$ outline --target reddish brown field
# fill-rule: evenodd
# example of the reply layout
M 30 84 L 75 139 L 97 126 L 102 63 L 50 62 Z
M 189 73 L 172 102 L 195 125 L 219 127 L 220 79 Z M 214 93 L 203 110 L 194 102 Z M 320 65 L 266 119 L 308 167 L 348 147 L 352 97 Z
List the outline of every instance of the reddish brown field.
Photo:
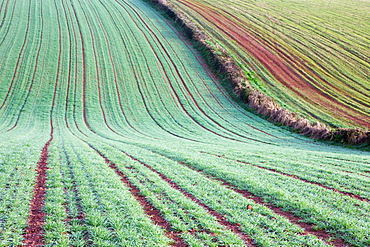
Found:
M 307 59 L 302 56 L 291 51 L 284 43 L 278 45 L 270 36 L 270 34 L 264 33 L 254 27 L 253 20 L 249 22 L 230 11 L 230 7 L 220 8 L 205 1 L 189 0 L 177 0 L 176 5 L 185 10 L 189 15 L 193 15 L 200 24 L 205 23 L 213 28 L 213 32 L 219 33 L 221 38 L 221 43 L 225 39 L 234 43 L 245 52 L 246 52 L 262 66 L 273 79 L 275 83 L 282 85 L 288 92 L 290 98 L 303 102 L 306 106 L 302 107 L 310 116 L 325 121 L 325 117 L 320 116 L 323 114 L 329 115 L 334 119 L 350 125 L 366 127 L 370 127 L 370 115 L 368 103 L 355 98 L 355 96 L 350 94 L 348 90 L 335 80 L 329 80 L 323 77 L 319 72 L 327 70 L 319 64 L 314 65 Z M 289 105 L 292 101 L 282 103 Z M 287 92 L 279 92 L 284 95 Z M 263 80 L 262 83 L 268 83 Z

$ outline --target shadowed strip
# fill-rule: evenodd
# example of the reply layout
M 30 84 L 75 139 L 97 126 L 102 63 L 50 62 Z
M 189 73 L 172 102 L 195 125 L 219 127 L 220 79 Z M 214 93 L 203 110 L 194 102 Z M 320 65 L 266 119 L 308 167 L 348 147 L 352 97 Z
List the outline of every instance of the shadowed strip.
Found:
M 81 203 L 81 200 L 79 192 L 77 188 L 77 182 L 75 176 L 73 172 L 72 167 L 69 156 L 68 156 L 64 146 L 63 144 L 63 151 L 66 158 L 68 171 L 73 186 L 71 191 L 75 199 L 75 205 L 77 209 L 77 216 L 73 217 L 70 215 L 70 211 L 67 205 L 65 205 L 67 215 L 68 215 L 66 219 L 64 220 L 68 223 L 72 220 L 77 220 L 80 225 L 86 224 L 85 214 Z M 85 242 L 88 246 L 93 245 L 93 242 L 91 240 L 89 232 L 85 231 L 84 230 L 83 237 L 83 238 Z M 64 192 L 67 193 L 67 188 L 64 188 Z

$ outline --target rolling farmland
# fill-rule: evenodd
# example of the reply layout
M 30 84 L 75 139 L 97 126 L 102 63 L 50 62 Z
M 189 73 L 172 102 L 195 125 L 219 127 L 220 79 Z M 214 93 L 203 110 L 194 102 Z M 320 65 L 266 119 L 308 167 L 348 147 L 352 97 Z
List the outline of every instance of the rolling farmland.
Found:
M 206 66 L 198 54 L 170 23 L 143 1 L 132 0 L 51 0 L 28 1 L 2 0 L 0 6 L 0 160 L 0 246 L 259 246 L 370 246 L 370 152 L 333 146 L 313 141 L 278 127 L 250 113 L 236 103 Z
M 169 0 L 176 8 L 185 13 L 198 25 L 217 43 L 226 49 L 240 63 L 244 70 L 259 81 L 251 81 L 255 86 L 276 100 L 281 106 L 312 119 L 317 119 L 333 126 L 344 126 L 370 128 L 370 103 L 368 95 L 370 94 L 370 55 L 369 51 L 370 39 L 368 34 L 370 29 L 370 2 L 366 0 L 358 0 L 354 1 L 344 0 L 327 1 L 323 0 L 305 1 L 290 0 L 286 1 L 261 0 L 253 1 L 235 0 L 231 2 L 227 0 Z

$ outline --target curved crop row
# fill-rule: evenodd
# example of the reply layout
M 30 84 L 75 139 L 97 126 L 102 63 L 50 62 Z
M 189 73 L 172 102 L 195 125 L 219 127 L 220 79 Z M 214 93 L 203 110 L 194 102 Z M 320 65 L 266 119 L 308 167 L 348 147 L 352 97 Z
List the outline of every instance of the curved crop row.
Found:
M 360 129 L 354 129 L 342 128 L 330 129 L 324 124 L 317 122 L 312 123 L 307 119 L 299 117 L 297 113 L 285 109 L 277 104 L 274 99 L 267 96 L 259 91 L 252 88 L 250 84 L 255 85 L 256 79 L 250 71 L 246 73 L 242 71 L 240 63 L 235 63 L 235 57 L 230 57 L 220 45 L 216 44 L 199 29 L 195 24 L 191 22 L 182 14 L 177 10 L 170 6 L 167 2 L 159 1 L 152 1 L 159 6 L 166 10 L 167 15 L 183 26 L 187 36 L 196 41 L 202 50 L 208 62 L 216 71 L 220 72 L 228 78 L 234 88 L 233 91 L 238 96 L 254 110 L 258 113 L 272 121 L 289 127 L 297 131 L 314 139 L 321 139 L 353 145 L 369 144 L 370 133 Z M 352 114 L 347 117 L 353 118 Z M 337 109 L 334 112 L 342 111 Z M 319 117 L 315 116 L 316 120 Z M 234 25 L 227 25 L 229 27 Z
M 39 244 L 46 246 L 322 246 L 368 246 L 370 240 L 366 233 L 369 226 L 369 186 L 370 158 L 366 152 L 325 145 L 280 128 L 247 111 L 234 101 L 212 73 L 198 53 L 170 23 L 143 1 L 125 0 L 46 0 L 31 2 L 8 0 L 6 15 L 0 33 L 4 40 L 0 47 L 5 60 L 0 62 L 0 102 L 4 104 L 0 111 L 0 245 L 11 246 Z M 31 229 L 33 216 L 37 216 L 36 232 Z M 17 15 L 18 22 L 10 21 Z M 14 7 L 14 16 L 9 14 Z
M 236 1 L 229 5 L 226 1 L 188 0 L 168 1 L 189 16 L 213 39 L 231 53 L 245 67 L 257 73 L 256 76 L 262 84 L 251 83 L 269 94 L 282 105 L 300 113 L 336 126 L 342 125 L 368 127 L 369 118 L 369 102 L 366 96 L 368 88 L 369 55 L 366 46 L 370 43 L 364 32 L 369 27 L 365 13 L 369 6 L 361 1 L 357 3 L 339 0 L 332 4 L 321 1 L 316 1 L 303 4 L 293 0 L 288 2 L 278 3 L 271 1 L 259 1 L 251 3 Z M 362 6 L 361 11 L 357 9 L 358 5 Z M 316 11 L 312 12 L 313 7 Z

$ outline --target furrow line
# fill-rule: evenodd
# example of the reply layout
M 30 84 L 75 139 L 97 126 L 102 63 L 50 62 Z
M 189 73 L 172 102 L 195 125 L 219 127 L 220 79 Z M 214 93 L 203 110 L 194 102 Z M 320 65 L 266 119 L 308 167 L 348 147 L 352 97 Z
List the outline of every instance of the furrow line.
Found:
M 48 148 L 50 144 L 53 139 L 54 128 L 53 121 L 53 114 L 59 81 L 60 64 L 61 50 L 60 42 L 59 41 L 58 63 L 56 73 L 56 78 L 55 82 L 54 89 L 49 118 L 50 130 L 50 139 L 47 141 L 42 150 L 41 156 L 36 168 L 37 175 L 34 189 L 34 193 L 30 203 L 30 210 L 28 220 L 27 219 L 28 224 L 26 228 L 23 243 L 27 245 L 43 245 L 42 228 L 44 222 L 44 218 L 45 214 L 42 210 L 44 205 L 45 192 L 46 188 L 45 186 L 47 165 L 48 153 Z M 59 36 L 60 34 L 60 28 L 59 30 Z
M 6 131 L 10 131 L 14 129 L 17 125 L 24 108 L 25 108 L 27 102 L 34 84 L 37 68 L 38 63 L 39 65 L 39 57 L 41 49 L 43 37 L 44 23 L 43 13 L 42 8 L 42 1 L 39 2 L 41 2 L 40 11 L 41 22 L 40 39 L 39 45 L 36 56 L 34 68 L 31 80 L 30 86 L 27 92 L 27 94 L 21 107 L 17 116 L 16 122 L 14 123 L 13 127 L 12 127 Z M 59 24 L 59 18 L 58 20 L 58 26 Z
M 87 112 L 86 107 L 86 60 L 85 62 L 86 55 L 85 48 L 85 44 L 82 33 L 82 27 L 79 19 L 77 15 L 76 8 L 72 2 L 71 3 L 71 4 L 75 19 L 77 23 L 79 36 L 80 37 L 82 52 L 81 58 L 82 60 L 82 66 L 81 64 L 82 70 L 82 80 L 81 84 L 82 84 L 82 111 L 82 115 L 84 123 L 88 129 L 92 129 L 87 121 L 86 112 Z M 75 120 L 76 126 L 79 129 L 77 122 Z M 76 86 L 75 88 L 75 92 L 76 92 L 77 88 Z M 77 97 L 75 93 L 75 100 L 76 98 Z M 76 79 L 76 83 L 77 85 L 77 81 Z M 76 99 L 75 102 L 77 102 Z M 77 107 L 73 108 L 76 109 L 76 108 Z M 77 62 L 76 65 L 77 67 Z
M 198 110 L 201 111 L 204 116 L 209 119 L 215 123 L 220 127 L 224 129 L 224 128 L 210 118 L 200 107 L 190 92 L 185 83 L 177 67 L 173 61 L 172 61 L 171 57 L 159 38 L 152 29 L 145 21 L 137 11 L 126 3 L 130 9 L 134 12 L 138 19 L 140 19 L 143 24 L 152 35 L 152 36 L 157 42 L 168 58 L 170 62 L 175 69 L 178 77 L 181 80 L 186 92 L 184 95 L 188 95 L 191 99 L 192 103 L 197 106 Z M 165 69 L 165 66 L 156 53 L 154 47 L 150 42 L 147 36 L 143 30 L 138 26 L 137 27 L 141 31 L 151 47 L 154 55 L 156 56 L 157 60 L 161 66 L 161 70 L 164 74 L 167 82 L 175 96 L 177 101 L 181 107 L 184 113 L 185 113 L 198 125 L 202 128 L 212 133 L 225 138 L 234 140 L 240 142 L 240 140 L 234 139 L 227 136 L 222 135 L 208 128 L 203 125 L 190 114 L 185 108 L 178 94 L 172 84 L 168 74 Z M 191 105 L 190 106 L 194 111 L 195 109 Z
M 147 135 L 139 131 L 130 124 L 128 123 L 127 118 L 124 112 L 122 105 L 120 93 L 118 89 L 118 85 L 116 69 L 114 65 L 113 58 L 110 45 L 108 40 L 108 36 L 104 28 L 96 11 L 93 5 L 91 9 L 94 11 L 100 27 L 103 33 L 106 45 L 107 45 L 108 49 L 107 49 L 113 72 L 115 86 L 116 88 L 116 92 L 120 109 L 126 121 L 133 130 L 140 134 L 147 136 Z M 124 137 L 124 135 L 123 135 L 112 128 L 108 123 L 105 111 L 103 106 L 102 99 L 102 93 L 99 70 L 97 66 L 96 67 L 96 73 L 98 88 L 98 95 L 100 108 L 102 112 L 104 122 L 108 129 L 117 135 L 120 136 Z M 94 38 L 92 34 L 92 31 L 90 23 L 89 26 L 92 41 L 94 56 L 97 65 L 97 57 L 94 42 Z M 106 9 L 106 6 L 99 0 L 99 1 Z M 111 18 L 111 13 L 107 10 Z M 117 29 L 118 29 L 115 22 L 114 22 Z M 87 18 L 85 14 L 86 20 Z M 136 39 L 134 35 L 133 37 Z
M 17 75 L 17 71 L 21 60 L 21 57 L 23 53 L 29 33 L 30 19 L 31 7 L 31 3 L 29 3 L 28 8 L 27 27 L 26 25 L 25 35 L 20 51 L 18 54 L 18 59 L 17 59 L 13 75 L 12 76 L 11 82 L 8 88 L 7 94 L 6 95 L 1 105 L 0 104 L 0 109 L 2 109 L 4 107 L 5 103 L 10 95 L 11 91 L 12 91 L 15 79 Z
M 72 181 L 73 189 L 72 187 L 72 192 L 75 199 L 75 202 L 77 210 L 77 216 L 73 217 L 70 214 L 67 206 L 66 204 L 67 213 L 68 217 L 64 220 L 68 223 L 73 219 L 78 220 L 79 224 L 82 225 L 86 224 L 85 216 L 83 208 L 81 202 L 81 200 L 77 186 L 77 182 L 74 174 L 72 169 L 72 165 L 70 161 L 70 159 L 65 149 L 65 147 L 63 144 L 63 151 L 66 158 L 67 163 L 65 164 L 67 165 L 69 174 L 68 174 Z M 93 243 L 90 239 L 90 235 L 88 231 L 84 231 L 83 237 L 86 244 L 90 246 L 91 245 L 93 245 Z M 63 189 L 66 191 L 66 188 Z
M 182 3 L 195 11 L 209 22 L 224 26 L 224 34 L 228 36 L 251 54 L 280 82 L 305 100 L 314 104 L 318 102 L 330 109 L 340 112 L 340 115 L 347 117 L 353 121 L 366 126 L 366 121 L 355 116 L 357 114 L 347 114 L 354 111 L 346 105 L 347 112 L 342 109 L 344 105 L 335 100 L 326 92 L 319 90 L 316 84 L 309 78 L 303 78 L 301 74 L 297 74 L 294 70 L 284 65 L 282 61 L 261 45 L 266 43 L 262 41 L 258 44 L 248 36 L 242 36 L 240 32 L 248 32 L 245 30 L 241 31 L 238 27 L 234 26 L 234 24 L 224 16 L 214 11 L 208 10 L 214 15 L 211 15 L 204 10 L 205 6 L 200 7 L 186 0 L 181 0 Z M 305 90 L 308 93 L 302 94 L 298 89 L 305 85 L 309 85 L 309 91 Z M 274 66 L 269 61 L 269 59 L 274 61 L 279 66 Z M 250 42 L 250 46 L 246 45 Z M 231 25 L 227 25 L 228 22 Z M 294 88 L 293 85 L 297 85 Z M 338 107 L 342 105 L 342 108 Z M 312 98 L 307 97 L 308 95 Z
M 66 126 L 69 130 L 69 124 L 67 119 L 68 109 L 69 96 L 70 92 L 71 85 L 71 81 L 72 61 L 72 36 L 72 32 L 73 34 L 75 39 L 75 47 L 77 47 L 76 43 L 77 39 L 75 32 L 73 27 L 73 33 L 72 31 L 70 26 L 71 24 L 69 20 L 68 22 L 67 10 L 63 0 L 61 3 L 63 9 L 64 15 L 67 25 L 69 45 L 69 52 L 67 81 L 66 93 L 64 94 L 66 95 L 65 102 L 65 106 L 64 121 L 66 125 Z M 77 64 L 76 61 L 75 64 Z
M 53 131 L 51 131 L 50 138 L 43 147 L 39 161 L 38 161 L 36 169 L 37 175 L 34 187 L 33 194 L 32 198 L 30 202 L 30 208 L 29 215 L 27 221 L 27 226 L 25 229 L 23 244 L 28 246 L 32 246 L 43 245 L 42 228 L 44 224 L 44 219 L 45 213 L 43 212 L 44 200 L 46 192 L 44 191 L 46 190 L 45 183 L 47 178 L 46 175 L 46 170 L 50 168 L 47 167 L 48 152 L 48 148 L 50 143 L 53 139 L 52 135 Z
M 102 114 L 105 125 L 108 129 L 114 133 L 119 135 L 118 133 L 111 128 L 107 122 L 106 114 L 105 112 L 102 104 L 101 89 L 100 75 L 98 65 L 98 57 L 96 51 L 96 47 L 95 40 L 92 29 L 92 26 L 87 15 L 85 10 L 82 6 L 80 0 L 79 2 L 80 6 L 86 20 L 90 35 L 92 48 L 95 66 L 95 74 L 97 85 L 97 89 L 99 102 L 99 106 Z M 90 125 L 87 126 L 92 130 Z M 109 45 L 108 44 L 108 49 L 110 49 Z M 99 17 L 96 18 L 99 20 L 100 23 Z M 84 97 L 85 99 L 85 94 Z
M 139 190 L 136 186 L 132 184 L 123 172 L 118 169 L 116 165 L 106 158 L 102 153 L 89 144 L 87 144 L 103 158 L 110 168 L 114 170 L 116 174 L 120 177 L 122 182 L 130 189 L 130 193 L 133 195 L 143 208 L 144 212 L 147 214 L 154 224 L 161 226 L 165 231 L 166 236 L 173 240 L 174 244 L 171 246 L 182 247 L 187 246 L 184 241 L 180 238 L 178 233 L 171 231 L 171 226 L 161 215 L 160 211 L 153 206 L 149 201 L 147 201 L 145 197 L 141 195 Z
M 4 13 L 1 21 L 0 22 L 0 28 L 2 27 L 7 14 L 7 9 L 9 1 L 10 0 L 6 0 L 6 3 L 4 9 Z M 4 8 L 3 7 L 4 1 L 2 1 L 0 8 L 0 10 Z
M 170 55 L 158 37 L 145 21 L 138 12 L 126 3 L 125 3 L 135 14 L 141 21 L 146 28 L 152 35 L 152 36 L 157 42 L 157 43 L 162 49 L 171 63 L 174 69 L 176 74 L 180 80 L 182 84 L 185 89 L 186 93 L 191 99 L 190 99 L 197 109 L 202 113 L 204 117 L 208 119 L 220 127 L 220 128 L 230 132 L 230 131 L 226 129 L 222 126 L 213 120 L 203 111 L 195 100 L 181 75 L 181 74 L 178 68 L 172 60 Z M 157 54 L 154 51 L 154 47 L 150 43 L 144 31 L 139 27 L 137 28 L 141 31 L 148 41 L 148 42 L 152 47 L 154 53 L 158 59 L 162 66 L 162 69 L 165 73 L 172 90 L 175 92 L 176 97 L 181 106 L 181 107 L 186 114 L 198 125 L 209 132 L 221 137 L 235 141 L 239 142 L 243 142 L 243 141 L 224 135 L 218 133 L 203 125 L 193 116 L 186 110 L 184 106 L 181 102 L 180 98 L 173 87 L 171 81 L 170 83 L 169 77 L 165 69 L 163 62 L 159 59 Z M 270 143 L 246 137 L 243 137 L 243 138 L 254 141 L 267 144 L 272 144 Z M 190 106 L 194 111 L 195 109 L 191 105 Z M 124 8 L 120 2 L 119 4 Z M 131 16 L 130 14 L 131 18 L 134 18 Z
M 89 172 L 86 166 L 82 166 L 81 169 L 86 175 L 88 187 L 92 189 L 91 190 L 93 193 L 93 197 L 92 195 L 95 205 L 99 206 L 98 207 L 100 212 L 104 214 L 106 207 L 103 202 L 102 195 L 98 192 L 97 188 L 98 188 L 94 183 L 92 177 Z M 111 234 L 110 238 L 113 239 L 118 240 L 117 235 L 117 234 L 114 228 L 110 225 L 111 226 L 107 226 L 107 229 Z M 72 148 L 78 160 L 81 164 L 85 164 L 82 159 L 80 155 L 76 150 L 75 148 Z M 87 237 L 87 236 L 91 236 L 89 232 L 84 235 L 85 241 Z M 89 238 L 87 243 L 91 242 Z
M 78 76 L 78 58 L 77 53 L 78 45 L 77 40 L 78 40 L 76 32 L 75 25 L 69 24 L 71 23 L 67 20 L 67 25 L 69 33 L 70 34 L 73 29 L 73 35 L 75 42 L 74 41 L 75 47 L 75 51 L 76 55 L 72 56 L 72 45 L 70 45 L 70 55 L 68 75 L 68 84 L 67 89 L 68 91 L 71 87 L 71 79 L 72 64 L 72 59 L 74 56 L 74 70 L 75 72 L 74 81 L 73 102 L 78 102 L 77 97 L 77 82 L 79 81 Z M 82 81 L 86 80 L 85 79 L 85 58 L 84 43 L 80 26 L 74 6 L 71 1 L 72 12 L 65 4 L 63 0 L 62 3 L 66 18 L 68 20 L 67 14 L 69 12 L 69 17 L 72 23 L 74 17 L 78 27 L 79 38 L 81 42 L 82 52 Z M 88 136 L 82 131 L 77 123 L 77 118 L 76 120 L 77 112 L 77 104 L 75 103 L 73 105 L 73 115 L 74 125 L 81 134 Z M 68 103 L 67 99 L 69 99 L 69 92 L 67 91 L 66 96 L 65 116 L 64 116 L 67 128 L 70 128 L 67 118 L 68 110 Z M 70 44 L 72 44 L 72 36 L 70 35 L 69 34 L 70 40 Z M 83 98 L 82 101 L 83 103 Z M 68 8 L 68 12 L 67 9 Z
M 241 110 L 240 107 L 235 106 L 235 101 L 233 101 L 230 97 L 230 95 L 226 95 L 226 94 L 217 81 L 218 81 L 218 79 L 215 74 L 210 71 L 210 67 L 206 64 L 204 60 L 199 57 L 191 48 L 192 44 L 189 43 L 189 40 L 176 30 L 173 26 L 173 24 L 167 21 L 168 25 L 172 29 L 179 39 L 183 41 L 184 43 L 188 48 L 202 67 L 206 73 L 212 80 L 217 88 L 219 93 L 223 94 L 222 95 L 233 107 L 236 110 L 244 116 L 250 119 L 252 119 L 250 115 L 246 114 L 246 112 Z M 208 91 L 223 109 L 227 110 L 229 109 L 222 105 L 218 97 L 216 97 L 207 84 L 202 80 L 203 84 L 207 87 Z M 280 138 L 267 132 L 255 127 L 247 122 L 243 123 L 255 130 L 267 135 L 280 139 Z
M 3 38 L 0 42 L 0 46 L 2 45 L 5 39 L 9 32 L 10 26 L 9 24 L 6 28 L 6 30 L 4 34 Z M 11 23 L 13 19 L 15 8 L 15 4 L 14 2 L 11 15 L 10 20 L 9 22 Z M 2 21 L 2 25 L 0 27 L 3 28 L 2 26 L 4 22 L 5 18 L 5 14 L 4 17 Z M 7 4 L 6 7 L 8 4 L 9 0 L 7 0 Z
M 210 68 L 204 64 L 204 61 L 201 61 L 198 54 L 195 53 L 188 43 L 185 37 L 178 32 L 172 25 L 173 24 L 169 23 L 170 28 L 171 28 L 180 40 L 182 40 L 188 49 L 194 56 L 206 73 L 212 80 L 214 84 L 218 89 L 219 92 L 224 96 L 225 96 L 224 92 L 220 88 L 216 81 L 218 80 L 214 74 L 210 72 Z M 235 125 L 225 118 L 223 117 L 205 100 L 203 95 L 195 85 L 194 88 L 196 90 L 197 94 L 202 100 L 207 107 L 209 109 L 222 120 L 229 124 L 234 128 L 242 132 L 248 133 L 243 130 Z M 193 101 L 201 112 L 220 127 L 240 137 L 249 139 L 249 138 L 234 131 L 226 128 L 216 120 L 210 117 L 201 109 L 200 105 L 196 102 L 194 98 L 187 88 L 188 95 L 192 97 Z M 220 106 L 227 111 L 225 107 L 210 89 L 206 82 L 202 78 L 201 81 L 203 85 L 204 85 L 208 92 L 218 104 Z M 166 42 L 174 53 L 184 68 L 186 67 L 178 55 L 173 49 L 170 45 L 168 41 L 158 32 L 163 38 L 164 42 Z M 263 131 L 256 128 L 247 123 L 245 124 L 254 129 L 260 132 L 273 137 L 279 138 L 275 136 Z M 185 74 L 186 73 L 190 79 L 190 76 L 188 70 L 185 70 Z M 151 25 L 153 29 L 159 30 L 154 26 L 156 25 Z M 230 98 L 226 97 L 230 103 L 231 102 Z M 188 86 L 185 83 L 184 86 Z
M 334 192 L 354 198 L 359 200 L 362 201 L 370 202 L 370 200 L 367 198 L 362 197 L 358 195 L 348 192 L 343 191 L 333 188 L 327 186 L 319 183 L 317 182 L 310 181 L 306 179 L 298 177 L 298 176 L 282 172 L 279 171 L 275 169 L 263 167 L 264 166 L 253 165 L 252 166 L 262 169 L 271 171 L 288 177 L 291 177 L 298 180 L 315 185 L 317 185 L 323 188 L 334 191 Z M 240 162 L 242 163 L 244 163 L 245 162 Z M 237 161 L 239 162 L 241 161 Z
M 131 159 L 141 164 L 159 176 L 162 180 L 166 182 L 173 188 L 179 191 L 180 192 L 186 197 L 190 199 L 206 210 L 209 214 L 215 217 L 219 223 L 228 229 L 235 233 L 245 242 L 246 246 L 255 246 L 252 239 L 249 236 L 242 232 L 238 225 L 230 223 L 225 217 L 220 214 L 203 203 L 198 199 L 181 188 L 175 183 L 173 182 L 163 174 L 159 172 L 153 168 L 149 165 L 143 162 L 129 154 L 123 151 L 122 152 L 122 153 Z
M 236 160 L 219 155 L 209 153 L 205 153 L 207 154 L 215 156 L 219 158 L 230 160 L 240 163 L 248 165 L 259 168 L 260 169 L 267 170 L 278 174 L 296 179 L 307 183 L 319 186 L 325 189 L 330 190 L 343 195 L 349 196 L 358 200 L 363 201 L 370 202 L 370 200 L 368 199 L 352 193 L 343 191 L 321 184 L 320 183 L 307 180 L 308 179 L 301 178 L 295 175 L 282 172 L 272 168 L 268 168 L 261 166 L 252 164 L 244 161 Z
M 142 99 L 143 103 L 145 106 L 147 112 L 153 121 L 162 129 L 169 134 L 179 138 L 197 142 L 199 142 L 200 141 L 194 139 L 182 136 L 179 135 L 165 128 L 155 119 L 153 115 L 150 111 L 139 83 L 137 83 L 138 90 Z M 127 12 L 130 16 L 134 22 L 138 30 L 140 30 L 143 34 L 148 43 L 151 47 L 151 48 L 157 59 L 162 66 L 162 70 L 166 75 L 168 82 L 170 81 L 169 77 L 167 76 L 167 72 L 166 72 L 161 60 L 160 59 L 157 55 L 155 51 L 153 46 L 151 45 L 149 40 L 145 34 L 139 27 L 137 23 L 135 22 L 133 17 Z M 185 109 L 183 105 L 181 104 L 180 99 L 176 92 L 175 93 L 175 89 L 171 86 L 171 88 L 175 95 L 184 112 L 195 121 L 196 121 Z M 135 80 L 138 82 L 140 81 L 136 72 L 133 70 Z M 117 3 L 124 9 L 126 9 L 121 3 L 116 0 Z M 131 57 L 130 53 L 126 54 L 128 55 L 130 60 L 133 61 L 132 57 Z M 144 24 L 146 23 L 141 19 Z M 128 7 L 131 8 L 131 6 Z
M 121 38 L 123 41 L 125 40 L 120 29 L 117 25 L 114 19 L 112 17 L 113 22 L 115 23 L 116 27 L 120 34 Z M 179 138 L 186 139 L 194 141 L 197 141 L 195 140 L 189 139 L 178 135 L 174 135 L 174 133 L 169 133 Z M 149 69 L 150 67 L 147 62 L 145 55 L 143 55 L 144 60 L 145 58 L 146 65 L 147 65 Z M 128 55 L 131 62 L 133 61 L 131 56 L 128 52 L 127 56 Z M 134 38 L 138 44 L 138 41 L 134 34 L 132 37 L 133 38 Z M 150 75 L 152 75 L 150 68 L 149 71 Z M 173 93 L 171 93 L 171 96 L 174 100 L 173 96 Z M 168 110 L 165 108 L 166 111 L 170 114 Z M 149 136 L 141 132 L 138 133 L 142 133 L 144 135 Z M 126 46 L 125 42 L 122 43 L 124 44 L 126 48 Z M 135 77 L 137 80 L 137 77 L 135 73 Z M 127 22 L 123 19 L 126 23 L 127 25 Z M 120 12 L 121 16 L 123 15 Z M 163 72 L 162 70 L 159 71 Z M 135 71 L 132 72 L 136 73 Z M 156 87 L 155 83 L 154 86 Z M 122 6 L 121 6 L 121 7 L 125 8 Z M 159 69 L 161 69 L 160 66 Z M 176 119 L 174 118 L 173 118 L 174 120 Z M 161 126 L 160 127 L 163 129 Z M 165 131 L 167 131 L 166 129 Z M 151 138 L 153 138 L 152 136 Z M 117 91 L 118 93 L 118 90 Z
M 257 204 L 259 204 L 268 208 L 278 215 L 286 218 L 293 224 L 298 226 L 304 230 L 303 235 L 311 234 L 314 235 L 326 243 L 338 247 L 343 247 L 347 246 L 342 239 L 338 238 L 333 238 L 332 234 L 329 233 L 324 230 L 319 230 L 315 229 L 315 225 L 303 222 L 303 219 L 296 216 L 292 213 L 288 211 L 284 211 L 280 208 L 274 206 L 273 204 L 266 202 L 261 198 L 246 190 L 241 190 L 237 188 L 233 185 L 219 178 L 213 176 L 195 168 L 185 162 L 177 161 L 178 163 L 187 167 L 192 170 L 197 172 L 203 175 L 212 180 L 215 180 L 221 182 L 223 186 L 234 191 L 235 192 L 241 195 L 247 199 L 251 199 Z M 249 210 L 254 210 L 251 206 Z M 169 158 L 171 157 L 163 156 Z
M 84 78 L 83 83 L 83 112 L 84 120 L 85 124 L 90 131 L 96 134 L 96 132 L 95 132 L 87 121 L 86 114 L 86 81 Z M 139 84 L 138 86 L 139 90 L 144 103 L 148 113 L 151 118 L 160 128 L 169 133 L 172 135 L 183 138 L 170 131 L 165 129 L 154 117 L 150 112 L 146 102 L 144 98 L 144 96 L 140 89 Z M 92 39 L 93 47 L 94 50 L 94 41 L 89 21 L 85 12 L 82 7 L 81 7 L 89 27 L 90 35 Z M 111 127 L 107 125 L 106 119 L 104 119 L 105 124 L 109 130 L 115 133 L 115 132 Z M 135 81 L 139 81 L 138 77 L 135 71 L 134 70 Z M 94 53 L 95 61 L 96 59 L 96 54 Z M 103 109 L 101 108 L 102 112 L 103 110 L 103 115 L 105 116 Z M 75 12 L 77 22 L 78 22 L 77 17 L 76 13 Z M 80 31 L 81 34 L 81 28 L 79 23 Z M 81 40 L 82 38 L 82 33 L 81 35 Z
M 124 117 L 125 121 L 131 129 L 140 134 L 144 136 L 148 136 L 146 134 L 138 130 L 129 122 L 122 105 L 122 97 L 119 88 L 117 76 L 117 71 L 115 67 L 115 63 L 114 63 L 112 54 L 110 46 L 108 41 L 108 37 L 106 32 L 102 25 L 102 24 L 99 17 L 97 16 L 96 11 L 94 11 L 97 17 L 97 19 L 102 30 L 104 35 L 107 46 L 108 46 L 108 50 L 110 61 L 112 67 L 114 79 L 115 88 L 115 92 L 118 100 L 118 104 L 123 117 Z M 109 15 L 112 22 L 113 22 L 116 29 L 119 33 L 123 41 L 122 34 L 120 28 L 118 28 L 116 21 L 112 16 L 112 14 L 104 3 L 100 0 L 99 1 L 101 4 L 106 10 Z M 119 134 L 117 135 L 123 136 L 123 135 L 114 131 L 114 133 Z

